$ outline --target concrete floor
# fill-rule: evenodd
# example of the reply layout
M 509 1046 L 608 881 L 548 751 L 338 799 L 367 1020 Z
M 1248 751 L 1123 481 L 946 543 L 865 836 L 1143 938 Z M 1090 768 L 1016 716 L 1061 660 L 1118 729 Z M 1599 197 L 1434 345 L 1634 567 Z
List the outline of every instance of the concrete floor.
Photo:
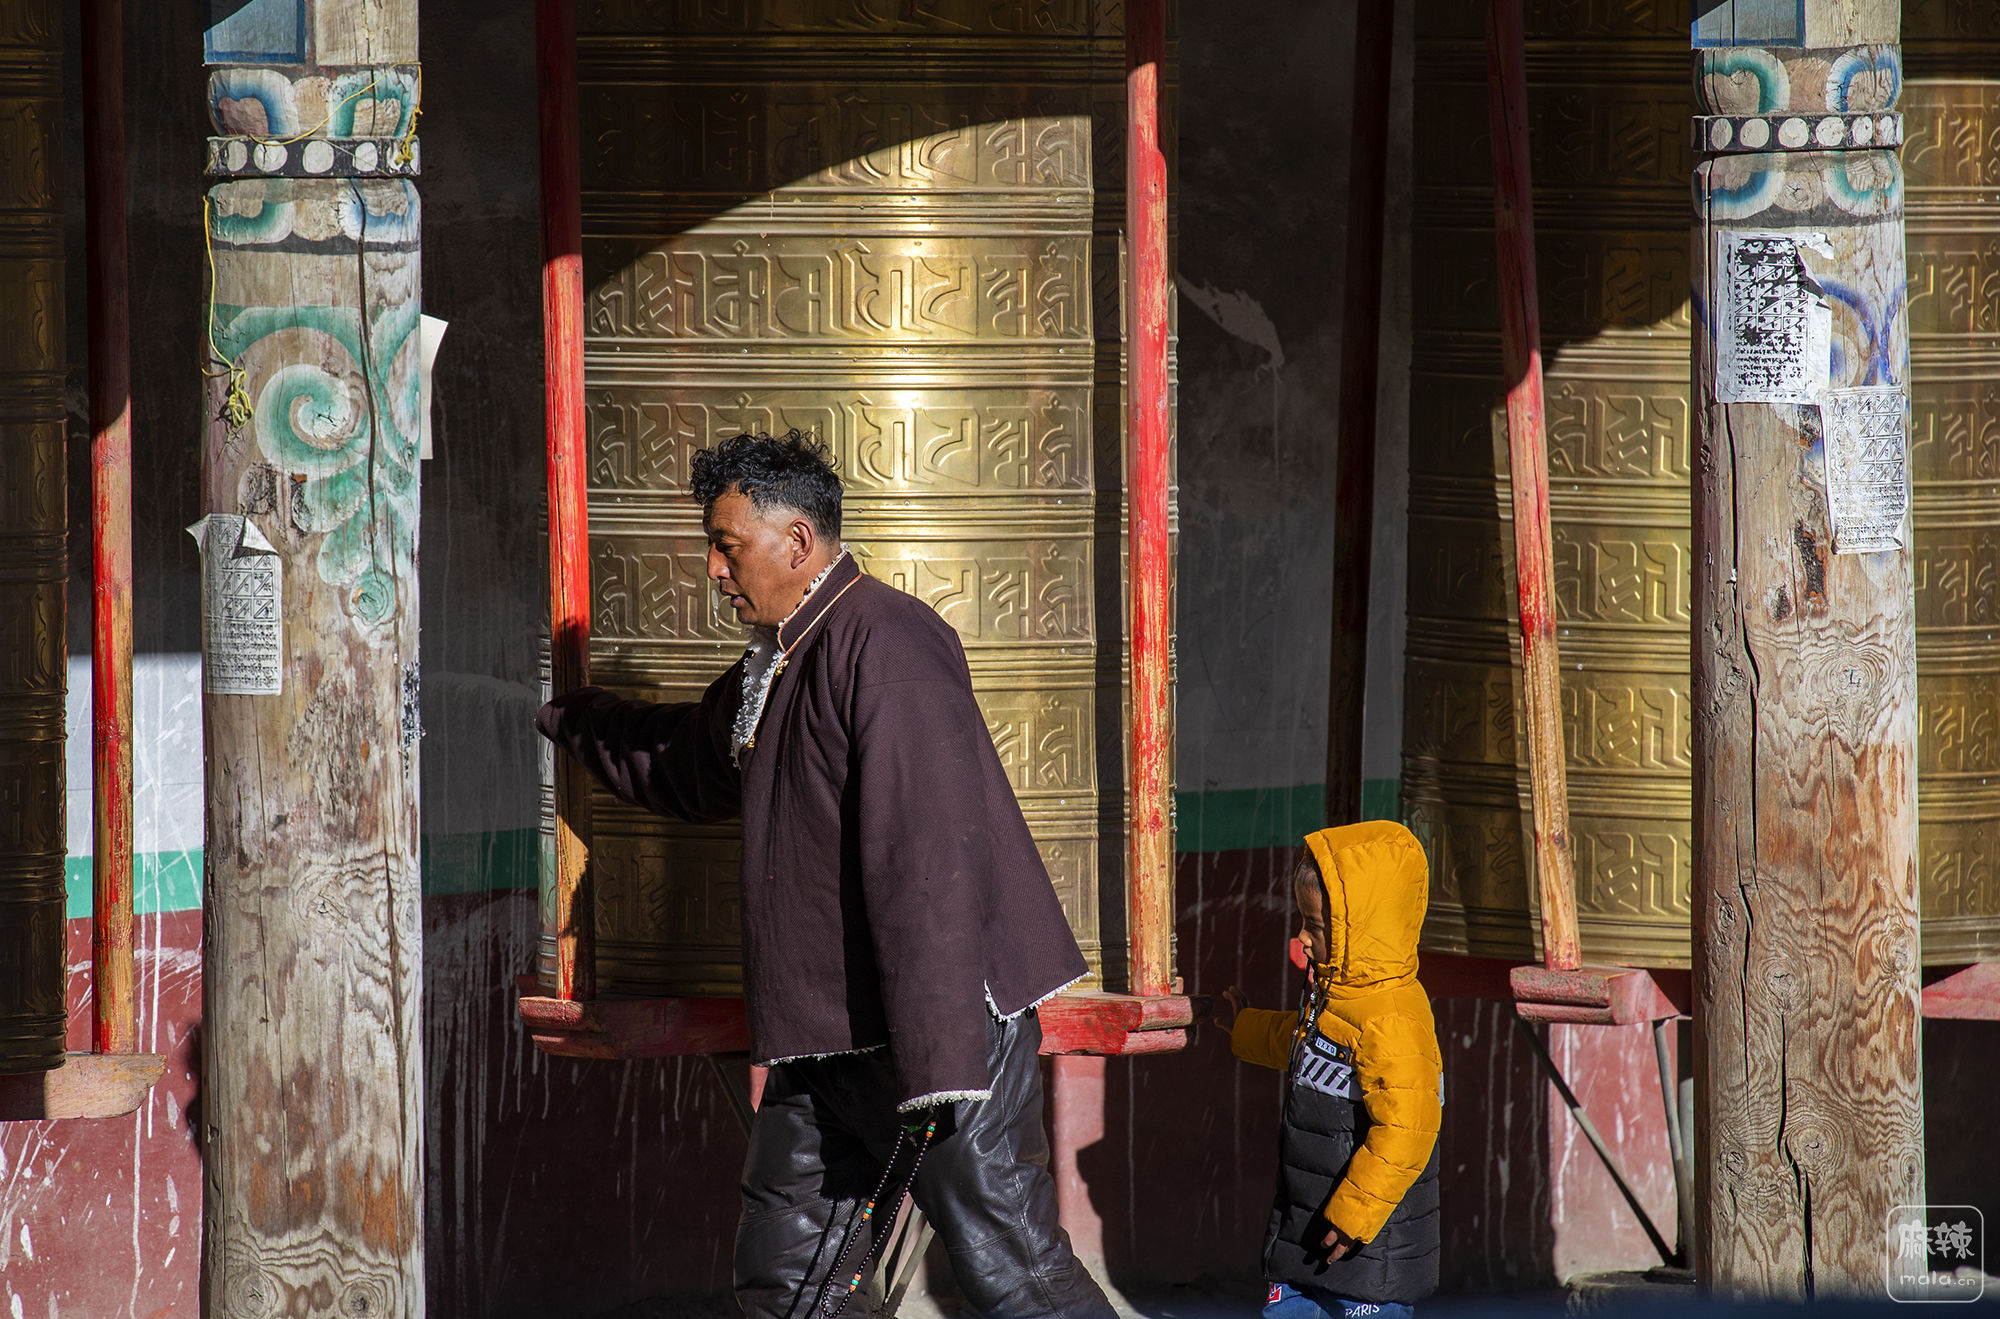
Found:
M 1888 1302 L 1820 1302 L 1810 1307 L 1776 1304 L 1735 1304 L 1702 1300 L 1685 1288 L 1651 1285 L 1634 1273 L 1576 1279 L 1568 1289 L 1522 1294 L 1458 1293 L 1433 1297 L 1417 1307 L 1424 1319 L 1554 1319 L 1635 1315 L 1647 1319 L 1696 1314 L 1708 1319 L 1821 1319 L 1910 1319 L 1912 1308 Z M 1196 1285 L 1127 1296 L 1110 1293 L 1121 1319 L 1256 1319 L 1262 1297 L 1228 1292 L 1218 1286 Z M 738 1311 L 726 1297 L 706 1300 L 654 1300 L 587 1319 L 735 1319 Z M 965 1311 L 924 1296 L 907 1299 L 898 1319 L 966 1319 Z M 1950 1306 L 1952 1314 L 2000 1315 L 2000 1280 L 1990 1280 L 1986 1297 L 1977 1304 Z

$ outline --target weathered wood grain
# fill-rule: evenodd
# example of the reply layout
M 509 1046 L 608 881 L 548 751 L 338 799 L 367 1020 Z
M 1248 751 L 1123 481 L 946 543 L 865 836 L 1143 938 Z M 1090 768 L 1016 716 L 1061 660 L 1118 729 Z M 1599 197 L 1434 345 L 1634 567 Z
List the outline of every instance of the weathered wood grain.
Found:
M 1694 274 L 1699 332 L 1695 337 L 1694 944 L 1698 1271 L 1713 1291 L 1743 1295 L 1882 1295 L 1889 1209 L 1924 1198 L 1919 1057 L 1913 589 L 1910 550 L 1833 554 L 1817 405 L 1718 402 L 1715 325 L 1732 293 L 1718 267 L 1720 235 L 1732 229 L 1825 235 L 1832 254 L 1801 257 L 1834 306 L 1833 387 L 1908 384 L 1900 165 L 1893 150 L 1785 151 L 1714 156 L 1697 166 Z M 1740 113 L 1729 101 L 1747 86 L 1792 99 L 1756 106 L 1757 113 L 1818 110 L 1828 52 L 1739 48 L 1696 61 L 1697 95 L 1710 113 Z M 1808 0 L 1807 27 L 1819 44 L 1881 43 L 1856 58 L 1893 60 L 1898 6 L 1891 0 Z M 1732 71 L 1753 64 L 1792 75 L 1751 80 Z
M 213 344 L 220 358 L 241 371 L 250 416 L 230 415 L 228 369 L 214 361 L 205 404 L 204 511 L 246 516 L 276 550 L 282 570 L 282 691 L 274 695 L 205 694 L 206 836 L 204 1059 L 204 1313 L 219 1319 L 325 1316 L 407 1319 L 424 1314 L 418 784 L 418 419 L 419 209 L 415 184 L 403 178 L 246 178 L 213 185 L 207 199 L 214 266 Z M 415 60 L 415 5 L 406 0 L 306 7 L 320 58 L 375 66 Z M 386 73 L 363 73 L 350 94 L 357 132 L 374 129 L 387 108 L 407 133 L 414 108 Z M 211 105 L 290 96 L 314 71 L 277 81 L 211 68 Z M 273 123 L 298 112 L 264 101 Z

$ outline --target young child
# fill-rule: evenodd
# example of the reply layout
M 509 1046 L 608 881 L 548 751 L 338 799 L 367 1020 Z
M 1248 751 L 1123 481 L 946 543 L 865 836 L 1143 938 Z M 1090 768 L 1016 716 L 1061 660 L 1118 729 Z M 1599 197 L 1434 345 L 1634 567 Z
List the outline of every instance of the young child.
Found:
M 1428 997 L 1417 979 L 1417 944 L 1427 904 L 1427 864 L 1420 844 L 1400 823 L 1376 821 L 1314 832 L 1293 877 L 1300 932 L 1311 972 L 1298 1013 L 1244 1007 L 1232 986 L 1216 1023 L 1229 1031 L 1237 1058 L 1286 1071 L 1279 1182 L 1263 1256 L 1264 1274 L 1272 1283 L 1266 1319 L 1411 1315 L 1413 1303 L 1436 1289 L 1439 1243 L 1436 1145 L 1441 1116 L 1441 1059 Z

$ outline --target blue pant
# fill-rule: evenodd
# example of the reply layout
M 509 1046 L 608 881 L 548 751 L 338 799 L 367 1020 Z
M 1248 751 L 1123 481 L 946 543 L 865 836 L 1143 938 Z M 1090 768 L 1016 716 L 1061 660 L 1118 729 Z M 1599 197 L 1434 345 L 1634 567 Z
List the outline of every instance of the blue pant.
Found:
M 1282 1283 L 1271 1283 L 1267 1301 L 1262 1310 L 1263 1319 L 1413 1319 L 1413 1306 L 1403 1303 L 1377 1303 L 1348 1300 L 1319 1290 L 1302 1291 Z

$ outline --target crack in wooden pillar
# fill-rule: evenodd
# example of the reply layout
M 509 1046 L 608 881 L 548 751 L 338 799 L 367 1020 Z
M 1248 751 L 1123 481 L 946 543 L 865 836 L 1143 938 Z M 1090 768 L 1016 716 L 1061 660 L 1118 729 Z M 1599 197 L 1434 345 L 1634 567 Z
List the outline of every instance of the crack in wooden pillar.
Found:
M 204 1160 L 203 1311 L 220 1319 L 318 1315 L 409 1317 L 423 1314 L 422 1115 L 418 793 L 419 229 L 415 127 L 420 91 L 415 0 L 310 0 L 298 7 L 239 7 L 207 31 L 210 184 L 204 203 L 212 264 L 203 424 L 204 719 L 207 793 L 202 1139 Z

